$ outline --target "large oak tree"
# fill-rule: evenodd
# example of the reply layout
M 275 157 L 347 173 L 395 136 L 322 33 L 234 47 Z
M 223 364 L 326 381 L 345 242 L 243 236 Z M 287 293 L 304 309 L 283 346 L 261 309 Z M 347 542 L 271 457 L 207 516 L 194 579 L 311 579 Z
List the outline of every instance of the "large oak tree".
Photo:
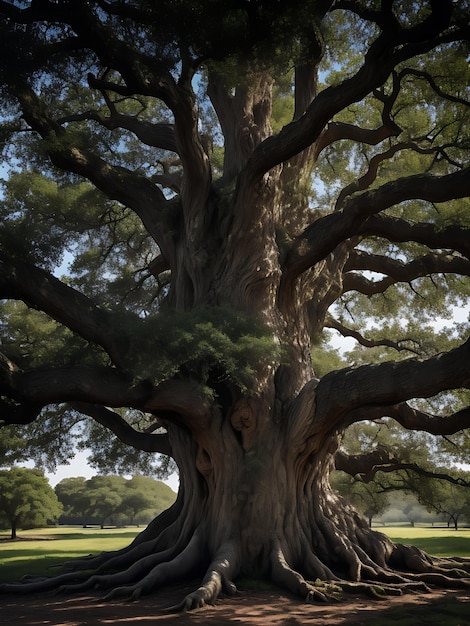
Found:
M 67 414 L 86 416 L 138 450 L 166 454 L 178 464 L 181 482 L 177 503 L 159 517 L 125 550 L 88 559 L 56 578 L 3 587 L 9 591 L 32 591 L 60 585 L 77 590 L 100 585 L 111 595 L 137 596 L 185 576 L 201 575 L 201 586 L 182 601 L 181 607 L 192 608 L 214 600 L 223 589 L 232 593 L 239 575 L 261 575 L 309 599 L 324 598 L 338 589 L 425 589 L 427 584 L 467 586 L 469 564 L 433 558 L 371 531 L 364 520 L 331 489 L 329 475 L 335 465 L 363 474 L 384 460 L 381 448 L 350 459 L 340 448 L 344 430 L 358 421 L 390 417 L 409 430 L 452 436 L 470 425 L 470 411 L 462 405 L 441 415 L 428 413 L 412 400 L 469 388 L 470 342 L 461 330 L 440 354 L 413 336 L 410 309 L 421 324 L 465 295 L 470 271 L 468 132 L 468 3 L 464 0 L 413 0 L 195 1 L 1 1 L 1 68 L 5 151 L 13 170 L 4 196 L 0 262 L 0 297 L 5 299 L 4 348 L 0 362 L 1 413 L 5 425 L 43 424 L 47 430 Z M 364 346 L 388 348 L 389 359 L 338 369 L 318 378 L 311 363 L 325 327 L 356 338 Z M 65 249 L 75 256 L 68 276 L 61 280 L 55 270 Z M 380 320 L 381 330 L 348 324 L 347 312 L 359 321 Z

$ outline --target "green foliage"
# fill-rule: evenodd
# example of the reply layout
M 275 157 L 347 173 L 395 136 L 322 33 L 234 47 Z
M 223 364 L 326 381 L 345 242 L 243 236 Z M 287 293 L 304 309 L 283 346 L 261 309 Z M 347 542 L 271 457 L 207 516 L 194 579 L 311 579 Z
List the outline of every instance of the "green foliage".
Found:
M 428 510 L 433 511 L 443 516 L 457 529 L 459 523 L 463 518 L 470 521 L 470 487 L 452 483 L 446 480 L 432 479 L 426 477 L 419 480 L 413 481 L 411 485 L 418 499 Z M 454 478 L 466 481 L 467 485 L 470 485 L 470 472 L 458 471 L 454 469 L 451 473 Z M 448 468 L 442 468 L 436 467 L 435 470 L 444 474 L 449 474 Z
M 120 524 L 146 523 L 173 503 L 175 498 L 175 493 L 166 485 L 149 477 L 137 475 L 128 480 L 120 476 L 103 475 L 91 477 L 88 481 L 81 477 L 64 479 L 56 485 L 55 491 L 59 500 L 63 505 L 64 511 L 61 519 L 64 523 L 99 524 L 103 527 L 105 523 Z
M 315 374 L 319 377 L 321 377 L 332 371 L 340 369 L 347 366 L 348 362 L 345 360 L 337 349 L 333 348 L 329 341 L 331 341 L 331 333 L 324 332 L 320 338 L 316 338 L 316 340 L 312 341 L 312 362 Z
M 14 468 L 10 470 L 0 470 L 0 523 L 9 524 L 11 529 L 12 538 L 15 538 L 17 529 L 38 527 L 54 521 L 59 517 L 62 508 L 53 490 L 42 471 L 23 468 Z
M 138 216 L 74 174 L 58 173 L 48 161 L 46 149 L 65 145 L 89 150 L 113 166 L 123 166 L 153 182 L 172 158 L 170 174 L 180 173 L 181 164 L 171 154 L 147 144 L 125 128 L 106 129 L 83 112 L 109 117 L 112 112 L 147 122 L 173 123 L 173 116 L 163 103 L 146 96 L 126 97 L 90 88 L 85 78 L 88 72 L 101 73 L 85 55 L 77 52 L 70 61 L 65 53 L 49 61 L 43 70 L 32 71 L 31 61 L 42 42 L 61 36 L 60 25 L 51 30 L 42 25 L 23 24 L 14 31 L 8 20 L 0 25 L 3 119 L 0 140 L 11 169 L 0 202 L 0 247 L 13 258 L 25 259 L 57 273 L 68 271 L 67 281 L 104 308 L 121 312 L 122 331 L 132 338 L 130 369 L 137 380 L 146 377 L 156 383 L 172 377 L 187 377 L 213 395 L 220 382 L 245 393 L 253 387 L 259 365 L 281 362 L 283 353 L 263 326 L 228 307 L 201 307 L 187 312 L 158 311 L 169 276 L 159 283 L 148 271 L 149 263 L 160 253 Z M 212 147 L 211 159 L 216 180 L 222 171 L 223 149 L 219 124 L 205 94 L 208 69 L 224 76 L 225 84 L 243 89 L 255 68 L 272 73 L 274 94 L 271 124 L 275 133 L 292 120 L 294 64 L 318 59 L 321 45 L 326 50 L 320 68 L 321 89 L 340 84 L 363 64 L 366 50 L 377 34 L 376 26 L 342 8 L 329 13 L 318 33 L 316 1 L 224 3 L 182 0 L 164 0 L 157 5 L 146 0 L 138 3 L 143 26 L 134 27 L 131 20 L 108 19 L 118 36 L 152 59 L 161 59 L 176 76 L 181 68 L 179 54 L 200 56 L 206 63 L 194 81 L 199 90 L 202 135 Z M 425 79 L 405 77 L 390 115 L 402 133 L 377 144 L 340 141 L 325 147 L 315 164 L 307 193 L 320 216 L 332 210 L 340 190 L 366 173 L 373 159 L 398 142 L 408 145 L 381 164 L 372 187 L 421 171 L 443 174 L 468 161 L 470 107 L 441 97 Z M 394 285 L 374 296 L 347 291 L 334 306 L 338 319 L 371 339 L 393 338 L 404 350 L 399 352 L 389 347 L 356 347 L 343 356 L 323 342 L 315 341 L 311 352 L 315 372 L 320 376 L 343 366 L 434 354 L 451 348 L 469 332 L 465 324 L 451 324 L 452 308 L 466 303 L 470 294 L 469 277 L 437 275 Z M 0 449 L 8 452 L 7 463 L 16 460 L 10 448 L 17 445 L 48 467 L 72 454 L 74 436 L 81 438 L 81 446 L 91 449 L 92 463 L 100 472 L 111 466 L 123 474 L 133 469 L 155 472 L 154 457 L 129 449 L 99 426 L 62 406 L 45 409 L 36 423 L 18 428 L 19 439 L 10 430 L 0 431 Z M 24 368 L 108 362 L 101 350 L 87 343 L 40 312 L 15 301 L 0 304 L 1 350 Z M 464 432 L 443 439 L 407 434 L 384 419 L 379 425 L 363 424 L 361 434 L 351 428 L 343 445 L 363 451 L 386 443 L 400 460 L 426 463 L 430 454 L 455 460 L 456 445 L 464 459 L 470 460 L 469 434 Z M 21 77 L 27 76 L 55 119 L 80 118 L 64 124 L 66 140 L 55 137 L 42 144 L 32 132 L 21 132 L 20 112 L 7 91 L 12 69 Z M 442 91 L 466 98 L 462 85 L 469 85 L 468 48 L 444 45 L 405 64 L 407 68 L 429 71 Z M 454 224 L 470 227 L 469 199 L 433 205 L 418 200 L 401 203 L 385 213 L 414 222 L 427 222 L 442 228 Z M 381 127 L 383 100 L 395 88 L 391 77 L 382 88 L 382 99 L 370 95 L 339 112 L 333 120 L 368 130 Z M 360 249 L 407 263 L 428 250 L 417 242 L 393 243 L 370 237 L 361 240 Z M 444 394 L 417 405 L 438 412 L 468 404 L 468 393 Z M 400 22 L 411 25 L 429 5 L 410 2 L 394 3 Z M 122 410 L 122 416 L 138 428 L 145 422 L 144 415 Z M 174 205 L 162 222 L 172 235 Z M 436 332 L 435 318 L 449 319 L 449 326 Z M 106 79 L 119 81 L 118 73 L 108 68 Z M 29 166 L 17 172 L 14 166 L 25 163 Z
M 26 460 L 29 458 L 27 450 L 27 439 L 21 436 L 16 426 L 0 425 L 0 467 L 9 467 L 17 462 Z
M 253 318 L 228 306 L 206 307 L 195 308 L 185 312 L 176 312 L 163 309 L 156 315 L 142 320 L 129 317 L 123 318 L 122 323 L 125 330 L 133 339 L 136 358 L 133 369 L 139 378 L 148 377 L 155 382 L 181 375 L 192 377 L 194 381 L 207 385 L 207 391 L 214 383 L 225 382 L 246 393 L 255 382 L 258 367 L 267 363 L 278 364 L 282 357 L 282 350 L 275 342 L 268 328 Z
M 88 465 L 101 474 L 105 474 L 111 471 L 120 475 L 124 475 L 138 473 L 163 479 L 168 477 L 172 472 L 176 471 L 176 465 L 170 457 L 140 450 L 124 443 L 106 428 L 91 419 L 86 419 L 81 421 L 81 428 L 77 436 L 77 449 L 86 451 Z M 139 432 L 143 432 L 154 422 L 149 420 L 149 416 L 138 411 L 119 409 L 115 410 L 132 426 Z
M 370 526 L 373 518 L 378 516 L 386 510 L 390 503 L 388 494 L 384 492 L 378 484 L 374 482 L 365 483 L 350 476 L 342 472 L 334 472 L 331 478 L 332 486 L 351 504 L 368 519 Z
M 3 352 L 21 367 L 26 368 L 39 367 L 53 363 L 57 366 L 69 364 L 104 364 L 109 361 L 100 348 L 85 341 L 68 329 L 61 325 L 41 311 L 29 307 L 21 301 L 12 300 L 0 302 L 0 332 L 2 333 L 1 346 Z

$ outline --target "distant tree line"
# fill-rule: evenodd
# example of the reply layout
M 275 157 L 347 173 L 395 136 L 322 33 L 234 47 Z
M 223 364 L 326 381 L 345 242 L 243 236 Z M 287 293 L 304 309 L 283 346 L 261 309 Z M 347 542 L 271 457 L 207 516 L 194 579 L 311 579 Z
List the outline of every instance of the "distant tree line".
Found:
M 95 476 L 87 480 L 82 477 L 66 478 L 56 485 L 55 492 L 63 507 L 63 512 L 59 519 L 61 524 L 80 524 L 84 526 L 99 524 L 102 528 L 106 525 L 117 525 L 117 526 L 146 524 L 159 513 L 169 507 L 175 499 L 176 495 L 167 485 L 150 477 L 138 475 L 128 479 L 115 475 Z
M 423 477 L 410 479 L 407 484 L 400 487 L 395 483 L 378 478 L 373 481 L 365 482 L 359 477 L 352 477 L 342 472 L 336 472 L 333 480 L 336 490 L 361 513 L 367 518 L 370 526 L 373 520 L 380 521 L 385 524 L 395 522 L 409 522 L 411 527 L 418 523 L 443 523 L 457 530 L 462 524 L 470 524 L 470 489 L 467 485 L 470 481 L 470 473 L 453 471 L 450 475 L 454 477 L 455 483 L 448 480 Z M 446 476 L 449 476 L 449 470 L 442 470 Z
M 175 499 L 176 495 L 167 485 L 150 477 L 137 475 L 129 479 L 114 475 L 96 476 L 88 480 L 83 477 L 67 478 L 63 480 L 53 489 L 41 470 L 15 467 L 11 469 L 0 470 L 0 528 L 10 528 L 12 540 L 16 538 L 18 530 L 39 527 L 53 523 L 91 525 L 114 525 L 118 526 L 146 524 L 159 513 L 169 507 Z

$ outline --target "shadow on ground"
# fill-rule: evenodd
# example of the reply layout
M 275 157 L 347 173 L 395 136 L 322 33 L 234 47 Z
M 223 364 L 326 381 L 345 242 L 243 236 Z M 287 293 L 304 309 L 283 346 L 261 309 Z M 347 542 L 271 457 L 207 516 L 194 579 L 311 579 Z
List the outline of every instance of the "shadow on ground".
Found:
M 345 595 L 341 603 L 329 605 L 308 605 L 292 596 L 280 592 L 276 589 L 248 591 L 236 597 L 222 598 L 216 605 L 185 614 L 169 615 L 164 613 L 164 609 L 176 603 L 190 591 L 197 587 L 197 584 L 162 589 L 158 595 L 145 597 L 134 603 L 116 602 L 104 603 L 99 595 L 75 596 L 57 596 L 49 594 L 26 596 L 0 596 L 0 623 L 25 626 L 123 626 L 130 624 L 134 626 L 186 626 L 193 625 L 234 626 L 238 624 L 250 626 L 297 626 L 301 625 L 356 626 L 465 626 L 470 625 L 470 592 L 446 592 L 438 591 L 428 594 L 393 597 L 380 601 L 354 596 Z

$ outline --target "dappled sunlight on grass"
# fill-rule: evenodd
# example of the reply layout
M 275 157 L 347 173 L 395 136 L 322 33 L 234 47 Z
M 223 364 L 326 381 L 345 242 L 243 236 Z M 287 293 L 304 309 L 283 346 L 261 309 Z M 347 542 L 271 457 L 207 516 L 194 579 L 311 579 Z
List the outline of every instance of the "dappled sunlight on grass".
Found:
M 8 540 L 8 533 L 0 533 L 0 582 L 12 582 L 18 580 L 26 574 L 36 575 L 38 574 L 53 575 L 57 570 L 50 567 L 72 559 L 92 554 L 119 549 L 129 544 L 142 529 L 134 528 L 119 529 L 107 528 L 102 530 L 96 527 L 91 528 L 69 527 L 53 527 L 49 528 L 29 530 L 20 532 L 16 541 Z

